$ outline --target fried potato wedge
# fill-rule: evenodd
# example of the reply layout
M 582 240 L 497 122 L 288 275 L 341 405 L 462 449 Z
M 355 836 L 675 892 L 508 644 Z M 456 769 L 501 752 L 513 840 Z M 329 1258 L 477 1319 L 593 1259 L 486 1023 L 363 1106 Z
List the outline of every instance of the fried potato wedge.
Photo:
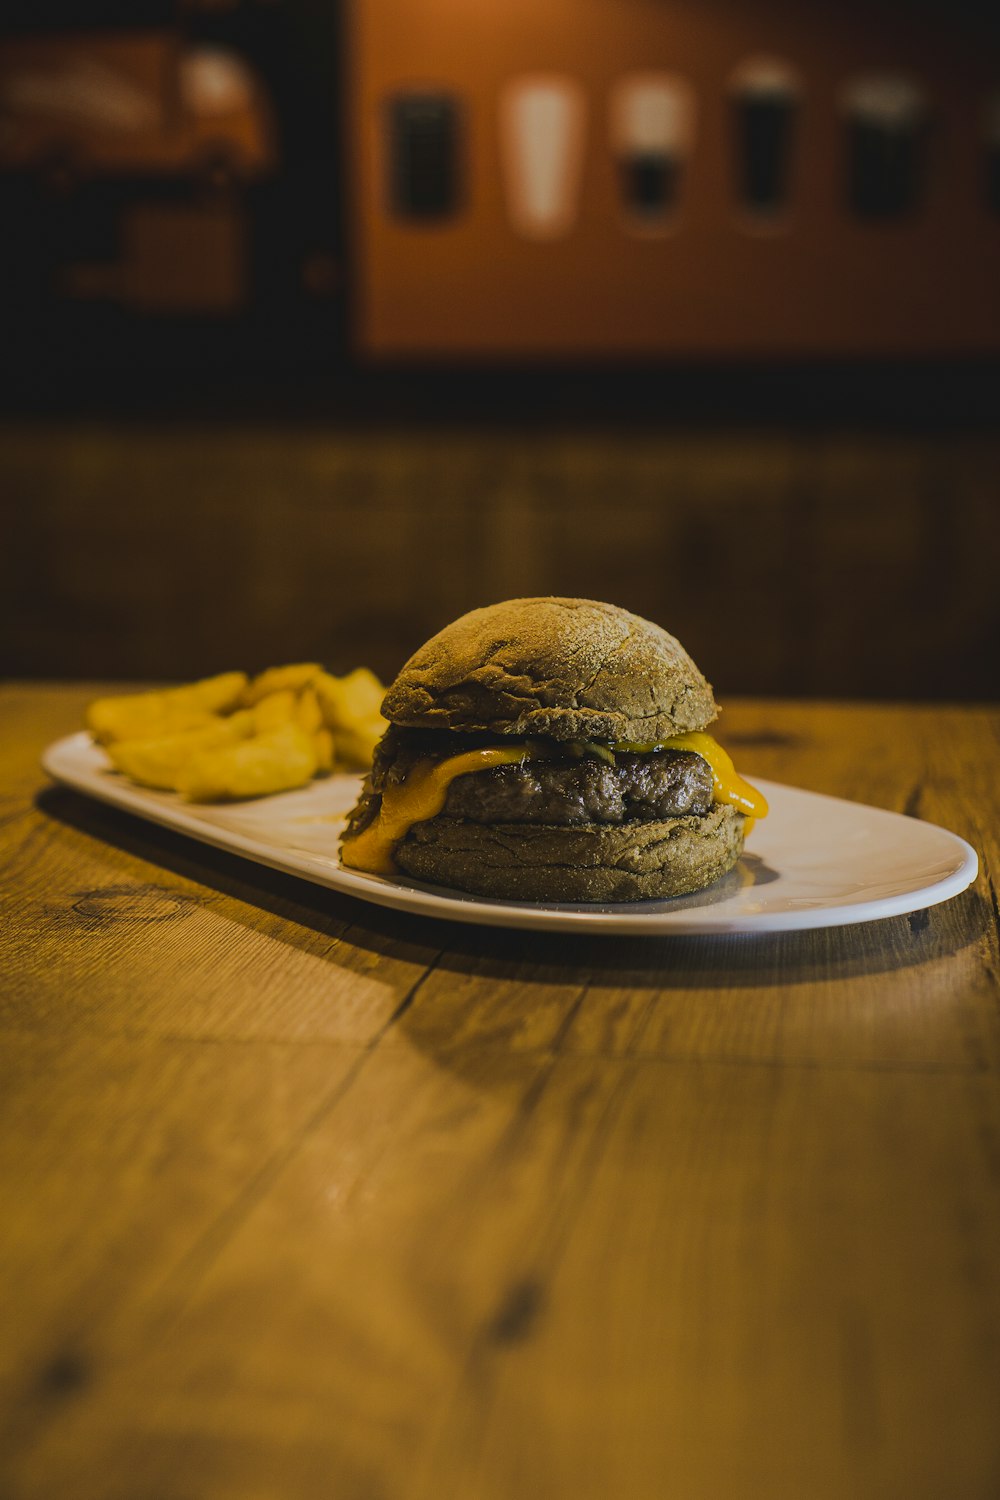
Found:
M 95 738 L 104 745 L 114 766 L 142 786 L 179 792 L 191 801 L 207 802 L 262 796 L 304 785 L 313 776 L 339 769 L 364 770 L 370 767 L 373 749 L 387 726 L 379 711 L 385 688 L 373 672 L 362 666 L 340 679 L 314 663 L 298 663 L 266 670 L 251 679 L 243 672 L 228 673 L 180 687 L 97 700 L 87 710 L 87 724 Z
M 247 684 L 243 693 L 243 706 L 253 707 L 263 699 L 275 693 L 287 691 L 297 693 L 313 683 L 323 670 L 318 663 L 298 663 L 264 670 Z
M 315 733 L 324 727 L 324 720 L 315 689 L 310 687 L 303 690 L 299 695 L 295 710 L 295 719 L 298 724 L 309 733 Z
M 379 709 L 386 690 L 378 677 L 367 668 L 361 666 L 341 679 L 325 671 L 317 678 L 314 687 L 325 724 L 333 733 L 337 762 L 347 769 L 365 770 L 370 767 L 374 748 L 387 728 Z
M 282 689 L 269 694 L 257 702 L 250 711 L 253 715 L 257 733 L 267 733 L 295 720 L 298 700 L 295 692 L 291 689 Z
M 360 667 L 340 679 L 329 672 L 322 672 L 315 681 L 315 689 L 327 726 L 336 732 L 339 728 L 352 729 L 359 723 L 366 723 L 380 716 L 380 707 L 386 688 L 368 668 Z
M 343 728 L 333 731 L 337 763 L 346 769 L 358 771 L 370 769 L 375 747 L 385 731 L 386 721 L 379 717 L 366 723 L 360 723 L 350 728 Z
M 178 777 L 177 789 L 187 800 L 201 802 L 232 800 L 268 795 L 305 785 L 317 771 L 319 757 L 315 739 L 295 724 L 287 724 L 268 732 L 218 749 L 198 752 L 191 758 Z
M 317 774 L 329 774 L 335 769 L 336 759 L 333 735 L 330 730 L 322 728 L 315 731 L 312 736 L 317 751 Z
M 237 707 L 249 680 L 244 672 L 230 672 L 183 686 L 146 693 L 103 698 L 92 702 L 86 712 L 86 723 L 94 737 L 102 744 L 161 736 L 207 726 L 216 715 L 229 713 Z
M 214 717 L 208 725 L 181 732 L 148 739 L 114 742 L 107 747 L 107 754 L 117 769 L 143 786 L 164 790 L 176 790 L 179 777 L 190 760 L 197 752 L 214 750 L 250 736 L 255 730 L 254 715 L 249 711 L 240 711 L 226 718 Z

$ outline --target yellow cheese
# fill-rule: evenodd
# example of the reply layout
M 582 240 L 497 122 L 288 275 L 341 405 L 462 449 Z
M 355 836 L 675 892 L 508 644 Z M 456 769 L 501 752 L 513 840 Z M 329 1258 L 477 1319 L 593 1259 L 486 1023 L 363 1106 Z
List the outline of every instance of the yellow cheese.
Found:
M 436 763 L 430 762 L 414 767 L 404 781 L 384 787 L 380 810 L 372 822 L 359 834 L 342 842 L 341 859 L 346 867 L 386 876 L 397 872 L 393 852 L 414 824 L 436 817 L 444 807 L 450 785 L 457 777 L 498 766 L 540 758 L 539 745 L 522 742 L 510 747 L 490 747 L 466 752 Z M 689 750 L 704 758 L 712 770 L 715 801 L 732 805 L 751 820 L 766 816 L 768 808 L 763 795 L 736 774 L 731 758 L 712 737 L 699 731 L 655 743 L 616 742 L 614 750 L 647 753 L 663 749 Z
M 739 776 L 728 753 L 709 735 L 703 732 L 691 732 L 672 737 L 654 745 L 641 746 L 618 743 L 614 747 L 619 750 L 627 748 L 648 751 L 659 749 L 691 751 L 707 761 L 712 771 L 715 802 L 731 804 L 748 818 L 759 819 L 767 815 L 768 805 L 762 794 Z
M 341 853 L 344 866 L 386 876 L 395 872 L 394 850 L 413 824 L 431 819 L 441 813 L 451 782 L 459 776 L 501 765 L 522 762 L 532 754 L 530 748 L 522 742 L 512 747 L 492 747 L 466 752 L 437 763 L 428 763 L 415 767 L 403 782 L 386 786 L 383 791 L 380 811 L 370 825 L 354 838 L 344 840 Z

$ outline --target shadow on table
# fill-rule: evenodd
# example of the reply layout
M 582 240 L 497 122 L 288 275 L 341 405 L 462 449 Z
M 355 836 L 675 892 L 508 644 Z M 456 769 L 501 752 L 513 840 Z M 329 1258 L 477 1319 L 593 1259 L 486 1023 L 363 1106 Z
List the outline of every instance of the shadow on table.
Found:
M 237 904 L 225 915 L 259 931 L 261 910 L 282 920 L 283 926 L 270 932 L 284 942 L 315 951 L 316 935 L 382 954 L 392 952 L 458 974 L 498 979 L 510 978 L 656 988 L 773 987 L 818 979 L 831 980 L 894 971 L 955 953 L 978 940 L 993 920 L 988 904 L 973 890 L 933 908 L 866 924 L 773 934 L 713 934 L 643 938 L 516 931 L 437 921 L 374 906 L 212 848 L 56 785 L 39 792 L 35 804 L 45 816 L 153 865 L 151 888 L 163 895 L 162 872 L 198 887 L 177 893 L 183 903 L 207 903 L 223 897 Z M 78 892 L 95 912 L 101 892 Z M 339 961 L 335 945 L 325 956 L 333 965 Z M 766 867 L 755 878 L 767 878 Z

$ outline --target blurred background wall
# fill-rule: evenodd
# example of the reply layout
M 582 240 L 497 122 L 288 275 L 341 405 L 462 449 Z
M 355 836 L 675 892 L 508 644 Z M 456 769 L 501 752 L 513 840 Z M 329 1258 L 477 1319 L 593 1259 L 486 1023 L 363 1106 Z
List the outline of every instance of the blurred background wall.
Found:
M 682 638 L 722 692 L 986 698 L 1000 689 L 1000 23 L 972 5 L 701 0 L 325 0 L 8 0 L 0 24 L 0 299 L 5 349 L 0 427 L 0 667 L 6 674 L 160 679 L 317 655 L 339 670 L 364 660 L 387 676 L 423 637 L 466 608 L 511 594 L 557 592 L 609 598 L 660 621 Z

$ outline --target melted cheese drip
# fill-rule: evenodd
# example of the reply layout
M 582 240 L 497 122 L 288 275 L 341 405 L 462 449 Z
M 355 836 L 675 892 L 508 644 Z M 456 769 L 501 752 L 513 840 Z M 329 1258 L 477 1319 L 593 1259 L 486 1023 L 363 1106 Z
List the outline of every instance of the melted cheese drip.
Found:
M 515 746 L 483 748 L 415 767 L 403 782 L 385 786 L 379 812 L 370 824 L 359 834 L 342 842 L 341 859 L 346 867 L 381 875 L 396 874 L 394 850 L 414 824 L 432 819 L 442 811 L 451 784 L 458 776 L 539 757 L 538 747 L 522 743 Z M 712 737 L 702 732 L 692 732 L 654 743 L 616 742 L 614 750 L 648 753 L 658 750 L 689 750 L 704 758 L 712 770 L 714 801 L 730 804 L 750 820 L 765 817 L 768 810 L 765 797 L 737 774 L 730 757 Z
M 451 782 L 459 776 L 501 765 L 522 762 L 531 755 L 530 747 L 522 743 L 512 747 L 491 747 L 460 754 L 437 763 L 427 763 L 412 770 L 404 782 L 385 786 L 380 810 L 371 824 L 355 837 L 343 841 L 341 856 L 344 866 L 382 875 L 390 875 L 396 872 L 394 850 L 415 823 L 426 821 L 438 815 L 443 808 Z
M 768 806 L 763 795 L 739 776 L 729 755 L 711 736 L 703 732 L 691 732 L 653 743 L 616 742 L 614 748 L 618 751 L 629 750 L 641 753 L 650 753 L 656 750 L 686 750 L 697 754 L 709 764 L 713 777 L 714 800 L 734 806 L 748 818 L 756 820 L 767 816 Z

